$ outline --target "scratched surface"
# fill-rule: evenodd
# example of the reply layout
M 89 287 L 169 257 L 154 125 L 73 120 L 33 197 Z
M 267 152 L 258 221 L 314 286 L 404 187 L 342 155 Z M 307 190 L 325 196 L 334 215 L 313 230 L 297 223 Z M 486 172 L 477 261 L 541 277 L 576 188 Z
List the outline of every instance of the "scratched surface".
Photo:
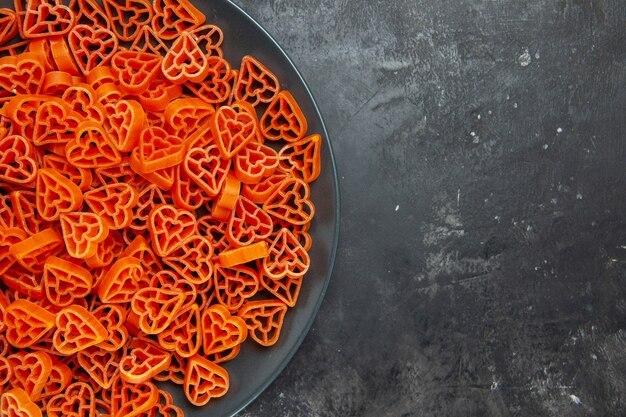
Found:
M 555 416 L 626 416 L 626 74 L 626 2 L 620 0 L 380 0 L 365 1 L 237 0 L 286 50 L 309 83 L 328 125 L 338 162 L 343 205 L 341 239 L 334 276 L 320 312 L 301 349 L 278 379 L 238 417 L 287 416 Z

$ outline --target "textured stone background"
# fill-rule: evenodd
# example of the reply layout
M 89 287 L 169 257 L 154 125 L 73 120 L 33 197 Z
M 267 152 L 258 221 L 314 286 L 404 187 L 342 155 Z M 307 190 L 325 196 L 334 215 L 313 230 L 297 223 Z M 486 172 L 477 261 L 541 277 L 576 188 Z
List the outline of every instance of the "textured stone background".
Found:
M 316 97 L 327 122 L 338 163 L 343 207 L 340 248 L 332 282 L 312 331 L 286 370 L 240 417 L 285 416 L 626 416 L 626 108 L 626 2 L 619 0 L 377 0 L 367 1 L 235 0 L 275 37 L 300 69 Z

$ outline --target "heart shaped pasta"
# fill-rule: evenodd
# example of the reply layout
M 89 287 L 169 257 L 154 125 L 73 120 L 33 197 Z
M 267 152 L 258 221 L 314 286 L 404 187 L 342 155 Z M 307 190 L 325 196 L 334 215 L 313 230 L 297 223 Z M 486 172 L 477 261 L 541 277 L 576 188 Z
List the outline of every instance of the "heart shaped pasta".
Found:
M 68 161 L 80 168 L 113 167 L 121 162 L 121 156 L 102 127 L 95 123 L 89 121 L 80 124 L 77 129 L 75 139 L 66 145 L 65 152 Z
M 136 384 L 148 381 L 154 376 L 167 369 L 171 361 L 171 355 L 152 342 L 145 339 L 135 338 L 131 341 L 126 353 L 120 360 L 119 366 L 121 379 L 129 383 Z
M 203 340 L 203 351 L 206 355 L 227 350 L 242 343 L 246 338 L 248 333 L 245 321 L 241 318 L 236 316 L 232 316 L 228 309 L 220 304 L 215 304 L 204 311 L 201 318 L 204 335 Z
M 64 393 L 56 395 L 48 401 L 46 409 L 48 417 L 90 417 L 95 415 L 96 407 L 95 395 L 93 390 L 86 382 L 75 382 L 67 387 Z
M 288 306 L 279 300 L 261 300 L 257 301 L 247 301 L 238 312 L 238 316 L 244 319 L 248 328 L 250 337 L 262 346 L 273 346 L 278 340 Z
M 71 9 L 58 0 L 40 0 L 36 1 L 28 1 L 26 11 L 23 21 L 23 35 L 29 38 L 46 37 L 51 36 L 62 35 L 68 32 L 74 24 L 75 16 Z
M 0 181 L 5 181 L 10 183 L 24 186 L 30 184 L 35 180 L 38 170 L 38 165 L 35 159 L 35 152 L 29 141 L 21 136 L 13 135 L 15 136 L 8 136 L 0 140 Z
M 105 11 L 109 21 L 116 35 L 121 41 L 128 42 L 132 41 L 137 35 L 140 28 L 150 23 L 153 15 L 153 11 L 151 3 L 146 0 L 103 0 Z
M 215 145 L 211 144 L 203 148 L 193 148 L 188 151 L 183 165 L 185 170 L 191 179 L 210 196 L 216 196 L 221 189 L 231 166 L 231 161 L 221 158 L 219 148 Z
M 274 140 L 278 140 L 282 139 L 288 142 L 295 142 L 303 138 L 307 130 L 307 122 L 305 117 L 293 96 L 287 91 L 283 90 L 277 94 L 268 107 L 260 121 L 262 132 L 267 139 Z
M 222 106 L 216 111 L 212 121 L 211 127 L 215 137 L 215 141 L 222 157 L 226 159 L 230 159 L 246 146 L 246 144 L 256 138 L 258 125 L 255 115 L 245 107 L 236 108 L 227 106 Z
M 191 405 L 202 406 L 226 394 L 230 386 L 229 373 L 220 365 L 250 352 L 245 340 L 266 347 L 277 343 L 287 310 L 296 305 L 310 263 L 311 227 L 314 211 L 309 185 L 320 175 L 321 136 L 308 132 L 307 120 L 296 98 L 282 89 L 277 77 L 261 60 L 249 55 L 232 62 L 232 46 L 223 47 L 224 31 L 211 23 L 189 0 L 15 0 L 14 10 L 0 8 L 0 299 L 0 413 L 9 417 L 127 417 L 162 416 L 184 417 L 169 393 L 157 389 L 154 380 L 178 383 Z
M 91 313 L 81 306 L 74 305 L 65 308 L 58 313 L 56 317 L 56 322 L 57 328 L 55 332 L 53 342 L 56 349 L 62 354 L 69 355 L 79 352 L 89 347 L 104 341 L 107 335 L 107 330 Z
M 38 405 L 33 402 L 25 391 L 19 388 L 14 388 L 2 394 L 0 398 L 0 414 L 9 417 L 42 417 L 41 411 Z
M 139 196 L 135 188 L 128 184 L 122 183 L 118 184 L 109 184 L 92 190 L 84 194 L 84 200 L 94 213 L 98 215 L 109 228 L 116 230 L 127 227 L 133 219 L 133 209 L 137 204 Z
M 182 244 L 185 239 L 195 234 L 196 229 L 195 216 L 190 212 L 183 210 L 179 210 L 170 205 L 162 205 L 153 209 L 149 215 L 148 224 L 148 228 L 152 237 L 153 248 L 158 255 L 162 256 L 166 256 Z
M 38 400 L 51 372 L 53 366 L 51 357 L 46 352 L 33 352 L 29 353 L 23 352 L 19 352 L 7 357 L 12 370 L 13 382 L 13 386 L 24 390 L 33 401 Z
M 87 259 L 95 255 L 99 243 L 105 240 L 109 232 L 109 228 L 100 216 L 96 214 L 88 212 L 74 212 L 60 215 L 60 220 L 67 252 L 73 257 L 77 259 Z
M 111 396 L 110 400 L 111 408 L 111 415 L 117 417 L 133 417 L 138 416 L 148 410 L 152 409 L 156 403 L 159 397 L 157 387 L 150 382 L 144 382 L 135 384 L 131 384 L 124 381 L 120 376 L 116 376 L 113 381 L 111 388 Z
M 259 61 L 253 57 L 248 55 L 242 59 L 241 66 L 234 91 L 234 95 L 236 99 L 246 101 L 256 106 L 262 103 L 268 103 L 272 101 L 280 89 L 280 85 L 276 76 L 265 66 Z
M 229 376 L 226 370 L 198 354 L 188 359 L 187 368 L 185 372 L 184 387 L 186 397 L 193 405 L 200 406 L 207 404 L 213 398 L 218 398 L 222 396 L 227 392 L 229 385 Z
M 152 26 L 159 37 L 168 40 L 172 40 L 178 37 L 180 33 L 188 32 L 204 23 L 206 17 L 199 11 L 187 0 L 171 1 L 173 0 L 154 0 L 154 7 L 155 16 L 152 22 Z
M 110 351 L 95 346 L 91 346 L 77 353 L 77 360 L 80 365 L 102 389 L 109 389 L 113 383 L 114 377 L 119 374 L 119 364 L 122 354 L 122 350 Z
M 2 8 L 0 11 L 0 45 L 7 43 L 10 39 L 18 33 L 18 26 L 17 17 L 15 11 L 7 8 Z
M 148 334 L 157 334 L 163 331 L 174 319 L 183 305 L 184 301 L 184 295 L 172 288 L 154 287 L 143 288 L 136 292 L 132 299 L 131 307 L 134 313 L 138 315 L 139 319 L 139 326 L 142 331 Z
M 187 82 L 200 82 L 205 78 L 209 70 L 207 58 L 196 42 L 194 35 L 189 32 L 182 32 L 167 52 L 162 62 L 162 71 L 164 76 L 173 83 L 181 84 Z
M 70 32 L 68 38 L 69 47 L 81 71 L 85 74 L 90 72 L 97 67 L 108 63 L 117 50 L 118 46 L 118 42 L 117 38 L 113 32 L 105 27 L 101 27 L 85 25 L 76 25 Z
M 97 287 L 97 292 L 101 300 L 106 303 L 122 303 L 129 302 L 140 287 L 144 277 L 144 269 L 138 259 L 134 257 L 128 256 L 119 259 L 107 270 Z
M 74 303 L 75 299 L 86 297 L 90 293 L 93 281 L 91 273 L 86 269 L 75 263 L 53 256 L 51 256 L 46 259 L 44 267 L 43 280 L 46 296 L 50 302 L 59 307 L 65 307 Z
M 310 194 L 309 186 L 303 181 L 296 178 L 290 177 L 281 182 L 274 192 L 268 198 L 263 205 L 263 209 L 271 215 L 296 225 L 308 223 L 313 218 L 315 209 L 309 198 Z

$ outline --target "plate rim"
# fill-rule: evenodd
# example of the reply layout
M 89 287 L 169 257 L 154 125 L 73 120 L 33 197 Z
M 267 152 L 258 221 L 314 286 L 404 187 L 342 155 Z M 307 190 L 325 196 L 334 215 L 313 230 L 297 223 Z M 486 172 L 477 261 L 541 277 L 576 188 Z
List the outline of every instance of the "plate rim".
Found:
M 330 162 L 330 167 L 332 174 L 333 193 L 336 201 L 334 212 L 335 218 L 333 232 L 333 241 L 331 247 L 327 271 L 320 294 L 313 308 L 313 312 L 305 324 L 303 330 L 281 364 L 275 368 L 268 378 L 232 413 L 231 417 L 236 415 L 242 411 L 261 395 L 276 379 L 284 370 L 291 361 L 311 329 L 324 299 L 333 273 L 339 241 L 340 228 L 341 196 L 339 185 L 337 166 L 331 140 L 321 111 L 313 94 L 306 81 L 293 61 L 285 50 L 263 26 L 240 6 L 231 0 L 226 0 L 226 4 L 232 7 L 250 23 L 259 29 L 284 57 L 292 68 L 310 98 L 315 113 L 320 121 L 323 138 L 328 151 Z

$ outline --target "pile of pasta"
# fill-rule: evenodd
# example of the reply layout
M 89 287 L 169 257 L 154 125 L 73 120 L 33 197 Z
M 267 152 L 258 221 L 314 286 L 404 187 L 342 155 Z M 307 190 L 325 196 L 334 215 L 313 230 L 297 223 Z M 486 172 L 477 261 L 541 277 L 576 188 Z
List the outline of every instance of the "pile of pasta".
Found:
M 223 33 L 187 0 L 70 0 L 15 0 L 15 9 L 0 9 L 0 414 L 7 417 L 74 416 L 182 416 L 182 411 L 156 383 L 167 380 L 181 385 L 190 403 L 201 406 L 229 391 L 229 375 L 223 364 L 236 358 L 245 340 L 266 347 L 277 343 L 287 309 L 295 306 L 304 277 L 310 265 L 311 238 L 309 231 L 315 208 L 310 196 L 310 185 L 320 174 L 321 136 L 307 132 L 307 120 L 295 99 L 264 64 L 248 54 L 234 68 L 222 52 Z

